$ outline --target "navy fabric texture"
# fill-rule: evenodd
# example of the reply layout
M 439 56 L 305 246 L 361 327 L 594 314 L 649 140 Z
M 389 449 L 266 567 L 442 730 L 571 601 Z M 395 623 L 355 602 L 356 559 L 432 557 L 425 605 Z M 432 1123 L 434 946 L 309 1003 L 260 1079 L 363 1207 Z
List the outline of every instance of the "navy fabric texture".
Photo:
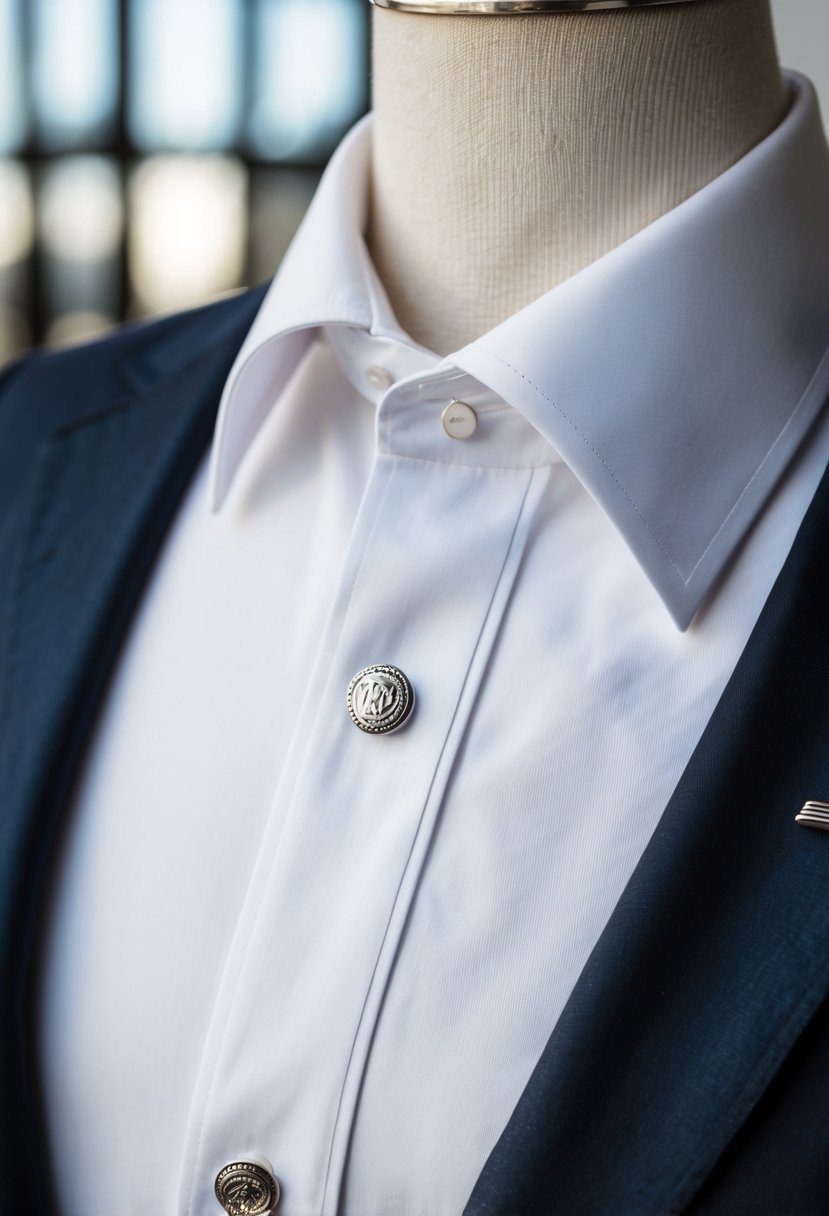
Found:
M 744 654 L 633 877 L 596 948 L 464 1211 L 474 1216 L 825 1216 L 829 1202 L 829 835 L 796 827 L 794 817 L 806 799 L 829 799 L 829 617 L 824 580 L 829 529 L 829 480 L 826 476 Z M 261 288 L 201 310 L 140 327 L 78 351 L 33 356 L 0 377 L 0 1216 L 45 1216 L 54 1211 L 32 1041 L 32 998 L 38 935 L 68 798 L 112 669 L 162 539 L 211 435 L 222 386 L 262 298 Z M 124 1097 L 113 1090 L 113 1118 Z M 431 1194 L 441 1180 L 424 1179 Z

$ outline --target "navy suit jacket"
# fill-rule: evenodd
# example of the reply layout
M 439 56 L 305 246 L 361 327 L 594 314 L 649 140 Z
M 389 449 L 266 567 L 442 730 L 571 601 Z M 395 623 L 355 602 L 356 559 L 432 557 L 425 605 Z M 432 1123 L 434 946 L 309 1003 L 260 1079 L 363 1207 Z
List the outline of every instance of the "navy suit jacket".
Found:
M 485 1165 L 464 1212 L 474 1216 L 824 1216 L 829 1204 L 829 835 L 793 823 L 806 799 L 829 800 L 829 479 L 825 476 L 752 637 L 640 863 L 599 941 L 499 1142 Z M 37 354 L 6 371 L 0 382 L 0 1194 L 1 1216 L 45 1216 L 54 1209 L 33 1040 L 32 1009 L 40 929 L 70 793 L 114 663 L 165 531 L 210 439 L 223 382 L 262 298 L 261 289 L 194 312 L 130 329 L 94 346 L 58 354 Z M 128 1115 L 113 1079 L 113 1119 Z

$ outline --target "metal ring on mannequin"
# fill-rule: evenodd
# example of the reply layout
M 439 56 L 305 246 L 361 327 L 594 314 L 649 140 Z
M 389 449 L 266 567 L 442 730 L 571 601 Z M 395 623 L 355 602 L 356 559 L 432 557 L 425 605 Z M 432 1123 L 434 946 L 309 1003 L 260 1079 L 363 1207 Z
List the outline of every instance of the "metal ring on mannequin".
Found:
M 520 15 L 539 13 L 596 11 L 614 9 L 628 9 L 660 5 L 692 2 L 692 0 L 369 0 L 376 6 L 405 12 L 438 15 Z

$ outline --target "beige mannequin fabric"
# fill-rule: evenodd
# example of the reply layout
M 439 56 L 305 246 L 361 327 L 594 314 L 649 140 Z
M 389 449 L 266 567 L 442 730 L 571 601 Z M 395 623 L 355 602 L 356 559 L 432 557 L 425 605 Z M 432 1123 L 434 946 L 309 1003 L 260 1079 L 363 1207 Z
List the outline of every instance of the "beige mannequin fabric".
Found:
M 401 325 L 417 340 L 442 355 L 459 348 L 646 226 L 716 177 L 771 131 L 786 108 L 767 0 L 701 0 L 692 4 L 633 10 L 524 16 L 428 16 L 374 8 L 373 80 L 375 137 L 368 244 Z

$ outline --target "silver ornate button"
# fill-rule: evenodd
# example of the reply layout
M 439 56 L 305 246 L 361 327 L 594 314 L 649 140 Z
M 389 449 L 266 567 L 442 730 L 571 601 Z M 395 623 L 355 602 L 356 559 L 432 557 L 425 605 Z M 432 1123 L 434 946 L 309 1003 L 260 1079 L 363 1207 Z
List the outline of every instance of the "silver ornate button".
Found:
M 270 1168 L 266 1168 L 264 1161 L 242 1160 L 226 1164 L 216 1177 L 215 1194 L 229 1216 L 263 1216 L 274 1211 L 280 1200 L 280 1186 Z
M 382 664 L 369 666 L 356 674 L 349 684 L 347 695 L 348 712 L 353 722 L 363 731 L 380 734 L 392 732 L 401 728 L 408 720 L 414 707 L 415 697 L 412 686 L 405 674 L 398 667 Z
M 475 433 L 478 423 L 476 412 L 470 405 L 454 399 L 444 410 L 442 414 L 442 421 L 444 429 L 451 438 L 458 439 L 468 439 Z

